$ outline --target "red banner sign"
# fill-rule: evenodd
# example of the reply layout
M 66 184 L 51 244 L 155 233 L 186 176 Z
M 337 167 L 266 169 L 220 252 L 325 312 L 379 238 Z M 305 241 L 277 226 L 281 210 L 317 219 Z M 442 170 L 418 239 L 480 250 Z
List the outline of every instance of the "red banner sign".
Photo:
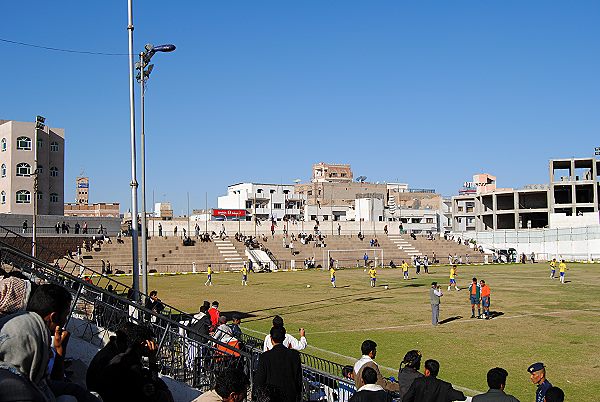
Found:
M 213 209 L 212 212 L 212 216 L 217 217 L 217 216 L 232 217 L 241 217 L 246 216 L 246 210 L 240 209 Z

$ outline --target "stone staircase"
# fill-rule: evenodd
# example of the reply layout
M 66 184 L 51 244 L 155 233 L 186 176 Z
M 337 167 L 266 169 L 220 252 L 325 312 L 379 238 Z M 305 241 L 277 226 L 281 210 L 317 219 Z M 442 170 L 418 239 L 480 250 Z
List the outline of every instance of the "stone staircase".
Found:
M 389 234 L 388 238 L 391 242 L 395 244 L 398 249 L 404 251 L 411 258 L 414 256 L 419 256 L 424 255 L 408 241 L 404 239 L 401 235 L 395 235 Z
M 218 239 L 214 239 L 213 241 L 221 255 L 221 257 L 229 267 L 228 266 L 229 270 L 240 270 L 242 267 L 245 260 L 245 257 L 240 256 L 239 252 L 230 240 L 227 238 L 223 240 Z

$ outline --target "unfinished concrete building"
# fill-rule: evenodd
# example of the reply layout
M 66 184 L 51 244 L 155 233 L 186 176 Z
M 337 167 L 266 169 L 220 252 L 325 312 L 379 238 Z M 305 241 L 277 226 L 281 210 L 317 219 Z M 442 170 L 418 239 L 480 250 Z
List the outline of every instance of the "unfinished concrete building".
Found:
M 543 228 L 549 226 L 550 214 L 564 214 L 568 216 L 580 215 L 591 212 L 599 212 L 600 188 L 597 174 L 600 169 L 600 161 L 593 158 L 572 158 L 570 159 L 557 159 L 549 161 L 550 184 L 530 185 L 518 190 L 510 189 L 497 189 L 490 191 L 479 191 L 475 194 L 460 195 L 452 198 L 452 231 L 473 231 L 507 229 Z
M 551 160 L 549 165 L 550 181 L 550 190 L 552 201 L 551 213 L 564 213 L 568 216 L 578 215 L 587 212 L 597 212 L 599 207 L 600 193 L 597 174 L 600 169 L 600 161 L 593 158 L 572 158 L 570 159 L 561 159 Z

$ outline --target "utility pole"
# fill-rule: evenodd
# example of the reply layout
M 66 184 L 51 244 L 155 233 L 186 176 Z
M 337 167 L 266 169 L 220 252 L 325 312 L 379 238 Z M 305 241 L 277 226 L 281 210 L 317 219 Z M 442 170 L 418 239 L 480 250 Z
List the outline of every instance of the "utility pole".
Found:
M 38 199 L 37 201 L 39 187 L 38 174 L 38 130 L 45 130 L 45 118 L 41 115 L 36 116 L 36 121 L 34 131 L 34 139 L 33 143 L 34 151 L 34 160 L 33 183 L 33 208 L 32 231 L 32 257 L 36 257 L 37 229 Z

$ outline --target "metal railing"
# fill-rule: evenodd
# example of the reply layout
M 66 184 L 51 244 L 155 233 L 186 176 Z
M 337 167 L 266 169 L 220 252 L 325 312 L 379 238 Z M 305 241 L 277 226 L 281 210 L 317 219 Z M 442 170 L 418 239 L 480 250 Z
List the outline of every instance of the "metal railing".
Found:
M 99 347 L 103 346 L 111 334 L 127 321 L 148 326 L 152 331 L 158 343 L 157 359 L 160 372 L 196 388 L 207 390 L 213 386 L 216 374 L 223 369 L 229 367 L 240 367 L 252 378 L 255 355 L 238 345 L 223 343 L 196 331 L 187 325 L 193 317 L 186 313 L 166 304 L 161 312 L 152 311 L 131 299 L 132 288 L 112 278 L 105 277 L 75 261 L 63 258 L 64 263 L 60 266 L 33 257 L 14 244 L 7 244 L 3 238 L 0 242 L 0 259 L 3 269 L 9 271 L 15 269 L 25 273 L 33 279 L 59 284 L 69 290 L 73 296 L 73 302 L 68 328 L 75 335 Z M 30 243 L 30 239 L 22 238 L 25 244 Z M 38 252 L 43 254 L 48 251 L 38 248 Z M 0 227 L 6 236 L 8 229 Z M 15 236 L 14 232 L 8 234 Z
M 259 355 L 263 347 L 263 340 L 242 333 L 240 344 L 227 344 L 200 333 L 187 325 L 194 318 L 189 314 L 166 304 L 161 312 L 152 311 L 131 299 L 132 288 L 114 278 L 105 276 L 76 261 L 60 256 L 54 257 L 52 251 L 38 246 L 38 258 L 33 258 L 28 251 L 31 247 L 31 240 L 0 226 L 0 266 L 6 270 L 16 269 L 29 275 L 31 279 L 59 284 L 69 290 L 73 296 L 72 308 L 67 327 L 72 333 L 98 347 L 102 347 L 112 334 L 124 323 L 129 321 L 151 327 L 158 344 L 158 366 L 161 373 L 203 391 L 212 389 L 217 374 L 225 368 L 232 367 L 242 368 L 252 381 Z M 327 400 L 332 402 L 341 398 L 346 401 L 354 390 L 354 383 L 341 377 L 343 365 L 301 352 L 304 378 L 303 401 Z M 53 258 L 61 260 L 61 265 L 51 263 Z M 11 237 L 11 243 L 6 242 L 7 237 Z

